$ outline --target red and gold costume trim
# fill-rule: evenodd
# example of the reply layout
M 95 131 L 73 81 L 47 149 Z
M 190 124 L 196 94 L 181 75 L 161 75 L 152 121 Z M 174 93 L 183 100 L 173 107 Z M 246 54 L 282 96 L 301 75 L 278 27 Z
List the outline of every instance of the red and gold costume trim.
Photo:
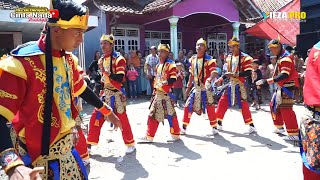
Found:
M 226 61 L 228 65 L 227 72 L 237 74 L 241 72 L 247 71 L 249 70 L 253 70 L 252 66 L 253 58 L 246 54 L 242 52 L 239 53 L 241 53 L 239 57 L 239 55 L 229 55 L 226 60 Z M 244 83 L 245 79 L 244 77 L 238 77 L 236 78 L 240 80 L 240 82 Z M 240 70 L 238 69 L 239 67 L 239 59 L 241 55 L 240 64 Z
M 119 54 L 121 53 L 113 53 L 112 55 L 108 55 L 103 58 L 103 66 L 106 71 L 110 71 L 111 73 L 110 64 L 110 59 L 112 62 L 112 70 L 113 74 L 121 74 L 125 75 L 126 65 L 126 60 Z M 111 79 L 110 79 L 109 75 L 105 74 L 104 73 L 102 77 L 102 81 L 104 84 L 104 88 L 105 88 L 112 90 L 116 90 L 114 89 L 120 90 L 122 85 L 122 82 L 118 82 Z
M 167 60 L 164 64 L 162 63 L 161 62 L 158 66 L 157 64 L 157 74 L 154 81 L 154 88 L 159 91 L 166 93 L 169 93 L 170 89 L 171 89 L 173 84 L 169 84 L 167 83 L 170 78 L 177 79 L 177 71 L 175 63 L 171 60 Z
M 41 140 L 44 104 L 45 84 L 44 62 L 45 57 L 41 51 L 39 51 L 39 55 L 27 56 L 17 56 L 13 55 L 6 59 L 0 61 L 0 68 L 2 69 L 0 89 L 8 94 L 15 95 L 17 98 L 0 97 L 0 114 L 2 115 L 10 121 L 12 121 L 15 114 L 19 111 L 15 118 L 13 126 L 21 138 L 25 138 L 27 148 L 33 162 L 40 158 L 41 146 Z M 52 110 L 51 139 L 51 145 L 60 139 L 61 135 L 70 131 L 74 127 L 75 123 L 72 119 L 76 117 L 78 113 L 77 109 L 74 104 L 74 99 L 75 95 L 81 94 L 86 87 L 86 84 L 77 71 L 78 59 L 71 54 L 65 54 L 66 59 L 62 58 L 61 52 L 53 52 L 54 78 L 54 98 Z M 41 39 L 38 43 L 38 48 L 43 49 L 45 45 Z M 71 96 L 67 96 L 67 87 L 69 87 L 71 92 Z M 64 93 L 68 99 L 61 99 Z M 61 106 L 66 103 L 69 106 Z M 68 73 L 68 82 L 66 77 Z M 6 85 L 10 83 L 10 87 Z M 37 128 L 37 132 L 33 130 Z
M 275 70 L 274 77 L 281 73 L 287 74 L 290 76 L 284 80 L 277 82 L 279 86 L 286 86 L 286 84 L 294 82 L 293 86 L 296 85 L 298 78 L 298 74 L 295 69 L 293 60 L 293 56 L 289 54 L 289 53 L 284 50 L 282 52 L 283 57 L 279 60 L 278 59 L 277 65 L 277 69 Z
M 191 57 L 189 61 L 190 61 L 191 65 L 189 71 L 191 75 L 192 76 L 194 77 L 194 81 L 195 85 L 198 85 L 198 81 L 202 81 L 202 73 L 204 73 L 204 81 L 199 83 L 202 85 L 203 87 L 206 81 L 213 73 L 217 73 L 216 64 L 216 59 L 213 59 L 211 56 L 205 55 L 205 57 L 203 58 L 199 58 L 195 55 Z M 202 68 L 203 60 L 204 59 L 205 63 L 204 61 L 204 72 L 202 72 Z M 198 70 L 197 72 L 196 66 L 196 62 L 198 65 Z

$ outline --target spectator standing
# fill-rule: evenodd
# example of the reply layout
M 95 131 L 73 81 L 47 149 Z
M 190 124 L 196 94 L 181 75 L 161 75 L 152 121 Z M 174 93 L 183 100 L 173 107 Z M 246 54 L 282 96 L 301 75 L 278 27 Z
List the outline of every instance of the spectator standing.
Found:
M 135 66 L 134 64 L 130 64 L 130 67 L 128 71 L 127 72 L 127 76 L 129 84 L 129 88 L 131 100 L 133 98 L 137 99 L 137 80 L 139 76 L 139 75 L 136 69 L 135 70 Z
M 151 89 L 151 92 L 153 92 L 153 85 L 156 74 L 156 67 L 158 63 L 159 65 L 159 58 L 157 54 L 156 55 L 157 51 L 157 48 L 154 46 L 153 46 L 149 49 L 151 50 L 151 54 L 150 54 L 146 57 L 147 71 L 147 76 L 149 80 Z
M 302 103 L 303 101 L 303 86 L 304 82 L 302 80 L 302 76 L 304 72 L 303 65 L 304 67 L 304 62 L 302 58 L 301 59 L 298 53 L 299 52 L 294 52 L 294 60 L 295 68 L 298 73 L 298 79 L 297 79 L 299 83 L 297 83 L 298 85 L 297 89 L 295 93 L 295 98 L 297 103 Z
M 259 60 L 261 64 L 267 64 L 267 62 L 264 49 L 261 49 L 259 53 L 259 57 L 258 60 Z
M 125 54 L 125 53 L 124 49 L 120 48 L 119 50 L 118 48 L 118 53 L 119 51 L 121 55 L 124 56 Z
M 138 51 L 136 50 L 131 50 L 130 54 L 130 58 L 128 63 L 129 65 L 133 64 L 135 69 L 138 73 L 138 76 L 136 84 L 136 91 L 137 95 L 141 95 L 142 94 L 141 85 L 141 78 L 140 80 L 141 72 L 141 60 L 139 56 L 138 55 Z
M 128 98 L 129 96 L 129 88 L 128 81 L 126 78 L 124 83 L 123 81 L 123 88 L 125 89 L 126 95 Z M 125 54 L 123 56 L 126 61 L 126 70 L 128 67 L 129 55 L 127 53 L 123 52 Z M 121 50 L 120 48 L 120 54 L 121 52 L 122 48 Z
M 189 64 L 188 66 L 189 61 L 188 60 L 184 54 L 184 51 L 183 50 L 179 50 L 178 54 L 178 58 L 175 61 L 175 63 L 181 63 L 184 74 L 185 79 L 183 79 L 182 96 L 183 96 L 182 99 L 184 100 L 186 99 L 186 95 L 185 92 L 187 81 L 185 80 L 189 78 L 189 71 L 186 71 L 186 69 L 188 70 L 190 66 Z M 186 67 L 187 66 L 189 67 Z
M 185 49 L 183 49 L 183 55 L 186 56 L 187 56 L 187 50 Z
M 221 67 L 222 69 L 224 62 L 225 57 L 226 59 L 225 54 L 223 49 L 220 49 L 219 52 L 219 54 L 217 58 L 217 65 L 220 69 Z
M 268 66 L 264 63 L 263 62 L 259 67 L 260 70 L 262 74 L 262 78 L 265 79 L 267 79 L 266 73 L 267 67 Z M 262 63 L 260 61 L 259 61 L 258 59 L 259 63 Z
M 168 59 L 173 60 L 174 60 L 174 56 L 173 52 L 170 52 L 168 56 Z
M 101 76 L 98 70 L 99 70 L 98 63 L 99 58 L 100 60 L 100 52 L 98 51 L 96 51 L 92 62 L 89 66 L 88 70 L 89 70 L 90 84 L 88 84 L 91 89 L 98 95 L 102 87 L 101 86 Z
M 183 52 L 183 50 L 179 50 L 178 54 L 178 58 L 175 60 L 175 63 L 181 62 L 180 63 L 184 64 L 185 60 L 187 59 Z
M 252 77 L 252 82 L 250 92 L 250 96 L 253 102 L 251 106 L 256 108 L 256 110 L 259 110 L 260 108 L 260 104 L 262 104 L 262 99 L 261 86 L 257 86 L 256 83 L 257 81 L 262 79 L 262 73 L 260 69 L 258 68 L 260 64 L 260 61 L 257 59 L 256 58 L 253 62 L 253 66 L 252 64 L 253 69 L 251 79 Z
M 180 102 L 182 99 L 182 94 L 184 74 L 184 72 L 183 68 L 182 63 L 178 62 L 177 64 L 176 62 L 177 72 L 177 79 L 175 83 L 174 81 L 173 87 L 173 91 L 177 99 L 177 103 L 179 107 L 182 107 L 180 103 Z
M 270 58 L 271 64 L 270 64 L 267 66 L 266 75 L 268 79 L 273 77 L 273 76 L 275 72 L 277 57 L 278 56 L 270 56 Z M 271 99 L 276 89 L 276 84 L 274 83 L 270 84 L 269 85 L 270 99 Z

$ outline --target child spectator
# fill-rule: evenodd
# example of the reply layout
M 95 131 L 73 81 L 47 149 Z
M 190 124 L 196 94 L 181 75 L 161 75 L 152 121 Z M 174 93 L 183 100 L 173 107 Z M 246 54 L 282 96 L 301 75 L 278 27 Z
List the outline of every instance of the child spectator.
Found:
M 260 70 L 262 74 L 262 79 L 267 79 L 267 75 L 266 77 L 267 73 L 266 75 L 267 67 L 267 65 L 265 63 L 261 63 L 263 64 L 258 67 Z M 260 64 L 260 61 L 259 62 Z
M 134 67 L 134 64 L 130 64 L 130 68 L 127 72 L 127 76 L 129 83 L 129 89 L 131 98 L 133 98 L 133 96 L 136 100 L 137 98 L 137 79 L 139 76 L 137 71 Z
M 252 103 L 251 107 L 255 107 L 257 111 L 258 110 L 261 109 L 260 106 L 261 103 L 262 105 L 261 88 L 261 87 L 256 85 L 256 83 L 257 81 L 262 79 L 262 73 L 260 69 L 258 68 L 260 64 L 259 60 L 258 59 L 254 59 L 253 64 L 252 78 L 252 82 L 250 91 L 250 95 L 253 102 L 253 105 Z M 258 102 L 257 100 L 258 98 Z
M 178 81 L 174 82 L 173 86 L 173 90 L 175 97 L 176 95 L 177 101 L 177 105 L 181 107 L 181 104 L 179 103 L 182 99 L 182 90 L 183 86 L 184 72 L 182 67 L 182 63 L 178 62 L 177 64 L 176 62 L 177 72 L 177 80 Z

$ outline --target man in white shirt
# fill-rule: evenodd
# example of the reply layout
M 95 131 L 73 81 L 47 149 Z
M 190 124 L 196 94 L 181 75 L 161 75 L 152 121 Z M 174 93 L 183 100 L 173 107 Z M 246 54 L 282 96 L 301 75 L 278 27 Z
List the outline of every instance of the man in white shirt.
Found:
M 150 84 L 152 92 L 153 92 L 153 87 L 154 89 L 153 85 L 154 79 L 156 75 L 156 66 L 159 62 L 159 58 L 157 54 L 156 55 L 157 51 L 157 48 L 154 46 L 153 46 L 149 49 L 151 50 L 151 54 L 146 57 L 146 63 L 148 67 L 148 69 L 147 76 L 150 82 Z

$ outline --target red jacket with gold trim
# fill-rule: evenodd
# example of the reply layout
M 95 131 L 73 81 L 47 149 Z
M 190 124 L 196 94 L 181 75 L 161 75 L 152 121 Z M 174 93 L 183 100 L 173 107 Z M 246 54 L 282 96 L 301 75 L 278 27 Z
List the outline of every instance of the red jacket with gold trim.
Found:
M 235 55 L 229 54 L 226 60 L 228 67 L 227 72 L 234 73 L 239 73 L 244 72 L 249 70 L 253 70 L 252 66 L 253 58 L 247 54 L 242 52 L 240 52 L 240 57 L 239 55 Z M 245 81 L 245 77 L 238 77 L 238 78 L 243 84 Z M 239 58 L 240 60 L 240 65 L 239 62 Z M 240 66 L 240 70 L 239 68 Z
M 298 74 L 295 68 L 293 58 L 288 51 L 283 50 L 278 61 L 277 62 L 277 68 L 275 71 L 274 77 L 281 73 L 290 75 L 289 76 L 289 77 L 285 79 L 278 82 L 277 82 L 279 86 L 298 86 Z
M 122 74 L 124 75 L 123 80 L 123 82 L 119 82 L 112 79 L 104 74 L 103 74 L 102 78 L 102 82 L 103 82 L 105 88 L 113 90 L 114 89 L 118 89 L 119 91 L 122 86 L 125 80 L 126 62 L 126 61 L 122 55 L 118 52 L 115 52 L 111 55 L 103 57 L 103 67 L 107 70 L 111 71 L 110 65 L 113 65 L 112 66 L 112 73 L 115 74 Z M 112 64 L 109 63 L 111 59 Z
M 204 58 L 197 58 L 197 55 L 192 56 L 189 61 L 190 61 L 191 65 L 189 70 L 190 74 L 194 77 L 194 83 L 198 83 L 198 79 L 203 84 L 205 84 L 206 80 L 210 77 L 212 73 L 217 73 L 217 68 L 216 70 L 217 65 L 216 63 L 216 59 L 213 59 L 212 56 L 205 54 Z M 202 73 L 203 75 L 202 68 L 202 59 L 204 59 L 204 74 L 203 83 L 202 80 Z M 196 67 L 196 63 L 198 63 L 198 76 L 196 75 L 197 71 Z
M 166 81 L 167 83 L 170 78 L 177 79 L 177 71 L 176 66 L 174 61 L 167 59 L 165 63 L 161 63 L 157 65 L 157 69 L 156 76 L 154 82 L 154 88 L 165 93 L 169 93 L 171 88 L 172 88 L 173 84 L 164 84 L 159 86 L 159 83 Z
M 318 88 L 320 80 L 320 40 L 311 50 L 308 57 L 306 72 L 305 81 L 303 91 L 304 89 L 304 102 L 306 105 L 313 106 L 320 106 L 320 88 Z
M 17 47 L 11 54 L 12 56 L 0 61 L 0 68 L 1 72 L 0 79 L 0 114 L 10 121 L 14 118 L 13 125 L 19 137 L 25 141 L 27 149 L 33 163 L 40 157 L 41 151 L 41 144 L 44 112 L 45 96 L 46 90 L 45 83 L 46 76 L 45 71 L 45 56 L 43 52 L 45 44 L 41 39 L 37 42 L 30 42 Z M 74 98 L 82 94 L 86 87 L 86 83 L 81 77 L 78 71 L 78 59 L 72 54 L 52 50 L 54 70 L 54 83 L 52 113 L 51 135 L 50 143 L 52 144 L 61 138 L 65 135 L 70 133 L 75 124 L 74 120 L 79 113 L 74 103 Z

